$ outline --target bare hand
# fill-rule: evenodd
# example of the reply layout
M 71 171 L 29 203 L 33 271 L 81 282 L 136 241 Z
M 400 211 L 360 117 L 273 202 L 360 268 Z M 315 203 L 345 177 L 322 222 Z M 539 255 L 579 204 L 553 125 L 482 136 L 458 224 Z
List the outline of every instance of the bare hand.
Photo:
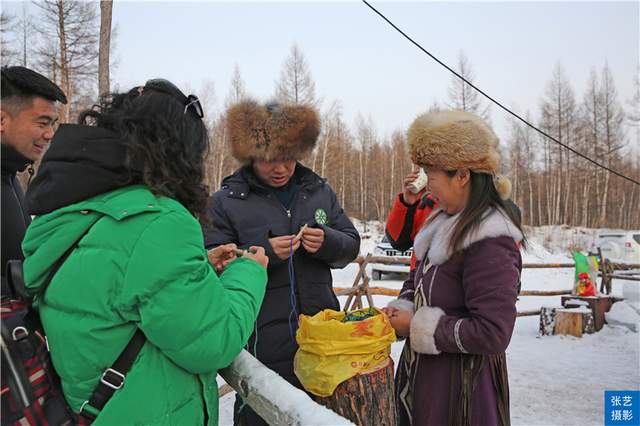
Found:
M 398 312 L 398 308 L 392 307 L 385 307 L 380 309 L 388 316 L 389 317 L 391 317 L 397 310 Z
M 285 236 L 275 237 L 268 240 L 274 252 L 279 259 L 285 260 L 289 258 L 291 250 L 294 252 L 300 247 L 301 241 L 300 239 L 295 240 L 295 235 L 287 235 Z M 291 242 L 293 239 L 293 245 L 291 248 Z
M 395 330 L 397 335 L 402 336 L 408 336 L 410 332 L 410 326 L 413 315 L 413 312 L 404 310 L 395 309 L 389 317 L 391 325 Z
M 255 261 L 261 265 L 266 269 L 268 265 L 269 260 L 268 256 L 266 256 L 264 248 L 259 246 L 252 246 L 243 254 L 242 258 L 250 259 Z
M 319 228 L 306 228 L 303 233 L 301 238 L 302 244 L 305 249 L 308 253 L 316 253 L 321 247 L 324 241 L 325 234 L 323 229 Z
M 419 201 L 422 197 L 426 191 L 426 188 L 417 193 L 418 194 L 412 192 L 409 186 L 412 182 L 414 182 L 420 173 L 420 169 L 412 172 L 405 177 L 403 181 L 403 199 L 406 204 L 412 205 Z
M 218 273 L 222 272 L 227 265 L 232 261 L 236 259 L 236 252 L 237 246 L 233 243 L 222 245 L 208 251 L 208 258 L 210 263 L 215 269 Z

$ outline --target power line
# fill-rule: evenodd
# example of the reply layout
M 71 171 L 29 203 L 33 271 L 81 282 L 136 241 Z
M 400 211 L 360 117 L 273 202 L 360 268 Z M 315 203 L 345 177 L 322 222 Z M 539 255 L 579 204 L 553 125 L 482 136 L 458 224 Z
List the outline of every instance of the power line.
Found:
M 633 183 L 640 186 L 640 182 L 608 167 L 594 160 L 565 144 L 559 141 L 545 132 L 530 123 L 506 107 L 470 82 L 432 54 L 411 38 L 369 3 L 365 0 L 362 0 L 365 4 L 384 20 L 413 44 L 438 63 L 484 96 L 499 107 L 525 124 L 559 145 L 577 155 L 599 167 Z

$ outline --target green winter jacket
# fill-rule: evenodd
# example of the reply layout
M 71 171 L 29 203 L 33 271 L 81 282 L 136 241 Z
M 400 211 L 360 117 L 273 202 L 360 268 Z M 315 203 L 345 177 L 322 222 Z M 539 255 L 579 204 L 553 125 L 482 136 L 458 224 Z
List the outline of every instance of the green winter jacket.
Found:
M 123 387 L 115 393 L 96 420 L 94 425 L 148 424 L 153 425 L 202 425 L 207 411 L 210 424 L 217 424 L 218 410 L 217 370 L 229 365 L 246 343 L 252 331 L 264 294 L 267 277 L 265 268 L 249 258 L 231 262 L 219 278 L 209 264 L 199 223 L 178 201 L 164 197 L 155 197 L 145 186 L 129 186 L 90 198 L 37 217 L 28 229 L 22 246 L 25 254 L 24 273 L 28 290 L 34 295 L 46 279 L 51 267 L 92 223 L 96 221 L 56 274 L 38 306 L 48 341 L 54 366 L 61 378 L 64 394 L 71 407 L 77 412 L 95 388 L 104 370 L 112 365 L 139 326 L 148 339 L 127 376 Z

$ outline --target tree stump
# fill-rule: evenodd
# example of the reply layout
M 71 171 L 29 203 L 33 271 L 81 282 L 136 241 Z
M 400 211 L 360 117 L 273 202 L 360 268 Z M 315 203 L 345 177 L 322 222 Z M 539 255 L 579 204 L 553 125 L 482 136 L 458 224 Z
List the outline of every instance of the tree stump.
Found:
M 394 365 L 390 356 L 386 362 L 370 370 L 365 371 L 339 384 L 333 394 L 328 397 L 313 396 L 313 399 L 359 426 L 396 426 L 396 413 L 394 383 Z
M 556 309 L 554 334 L 559 335 L 570 335 L 581 338 L 584 333 L 594 333 L 594 324 L 592 312 L 588 308 L 582 307 L 581 308 L 565 309 Z
M 555 326 L 556 312 L 558 309 L 562 309 L 562 307 L 552 306 L 542 306 L 540 313 L 539 336 L 549 335 L 553 335 Z

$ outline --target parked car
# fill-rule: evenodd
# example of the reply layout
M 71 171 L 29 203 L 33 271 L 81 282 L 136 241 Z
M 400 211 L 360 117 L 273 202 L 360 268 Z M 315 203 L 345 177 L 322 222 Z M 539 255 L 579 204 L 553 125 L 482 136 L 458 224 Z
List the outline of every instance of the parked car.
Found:
M 608 260 L 627 263 L 640 263 L 640 231 L 636 230 L 634 231 L 604 232 L 598 235 L 596 245 L 601 251 L 603 256 Z
M 386 236 L 384 236 L 380 243 L 377 244 L 372 254 L 377 257 L 400 257 L 410 259 L 413 249 L 402 252 L 394 249 L 390 244 Z M 372 264 L 372 279 L 379 281 L 384 273 L 396 273 L 409 274 L 409 265 L 399 265 Z

